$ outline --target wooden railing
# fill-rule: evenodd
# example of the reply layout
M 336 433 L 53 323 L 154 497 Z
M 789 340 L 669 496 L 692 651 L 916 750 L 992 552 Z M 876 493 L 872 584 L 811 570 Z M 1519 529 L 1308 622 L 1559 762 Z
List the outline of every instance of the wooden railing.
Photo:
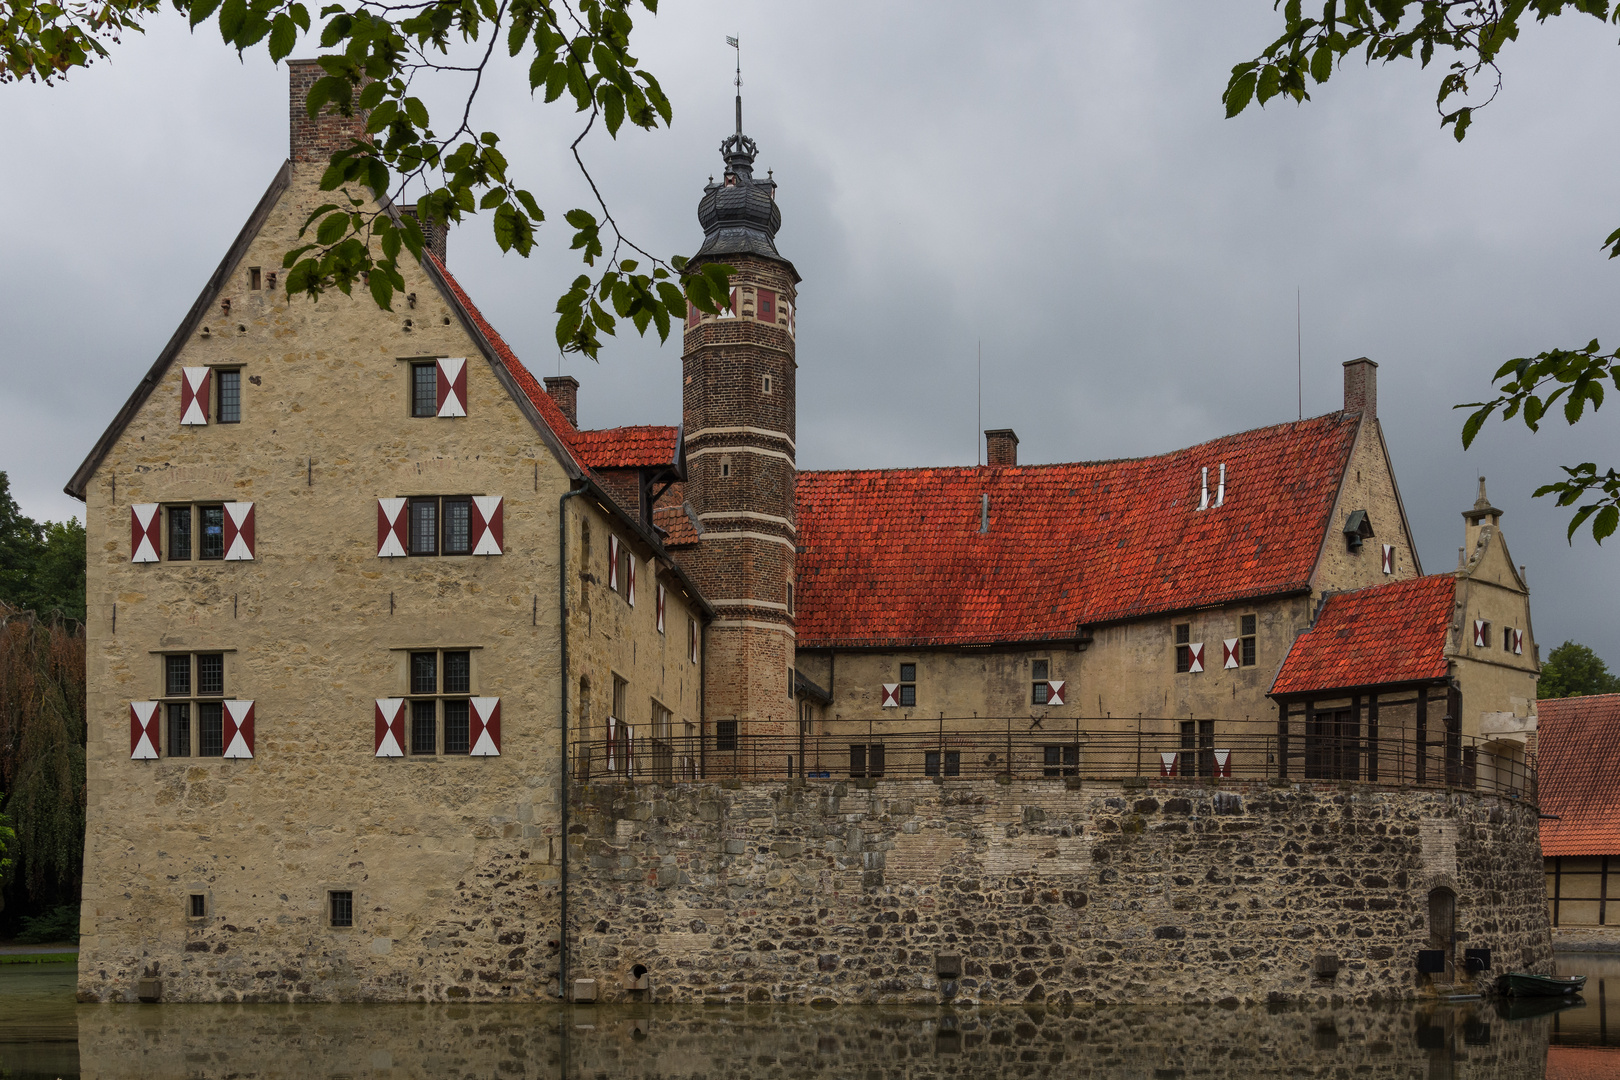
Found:
M 1337 726 L 1315 734 L 1296 723 L 1280 734 L 1276 722 L 1143 719 L 1144 730 L 1117 730 L 1121 721 L 1064 721 L 1069 731 L 1034 730 L 1028 717 L 1010 721 L 978 718 L 938 721 L 930 731 L 912 723 L 837 734 L 729 734 L 647 740 L 622 724 L 613 738 L 574 743 L 574 778 L 595 781 L 693 782 L 720 779 L 834 781 L 874 779 L 938 780 L 1037 779 L 1115 780 L 1138 777 L 1177 781 L 1257 780 L 1363 782 L 1392 786 L 1449 787 L 1535 800 L 1535 769 L 1518 756 L 1461 734 L 1396 728 L 1346 734 Z

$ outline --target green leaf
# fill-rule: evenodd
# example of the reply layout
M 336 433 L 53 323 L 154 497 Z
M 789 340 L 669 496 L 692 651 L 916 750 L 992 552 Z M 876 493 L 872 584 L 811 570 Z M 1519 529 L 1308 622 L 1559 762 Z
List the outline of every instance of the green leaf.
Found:
M 1478 410 L 1469 416 L 1465 423 L 1462 435 L 1462 440 L 1465 450 L 1469 448 L 1486 420 L 1489 418 L 1494 406 L 1488 406 Z
M 372 271 L 369 276 L 369 286 L 371 294 L 378 307 L 387 310 L 392 311 L 391 303 L 394 287 L 387 274 L 380 271 Z
M 1316 83 L 1321 84 L 1327 82 L 1332 72 L 1333 61 L 1334 57 L 1331 49 L 1326 44 L 1318 47 L 1312 57 L 1310 69 L 1312 77 Z
M 483 210 L 491 209 L 505 203 L 508 196 L 505 189 L 497 187 L 488 191 L 480 201 L 479 208 Z
M 324 218 L 317 230 L 317 240 L 320 244 L 329 246 L 335 243 L 347 233 L 350 223 L 348 215 L 340 213 L 334 213 Z
M 220 0 L 194 0 L 189 9 L 189 25 L 193 29 L 209 18 L 219 6 Z
M 247 0 L 224 0 L 219 13 L 219 27 L 223 41 L 229 45 L 235 45 L 247 19 Z
M 1613 505 L 1608 505 L 1599 510 L 1593 523 L 1592 530 L 1594 540 L 1600 544 L 1604 539 L 1613 534 L 1620 523 L 1620 509 Z
M 273 19 L 268 48 L 273 63 L 279 61 L 291 53 L 296 43 L 298 28 L 288 14 L 279 14 Z
M 1255 90 L 1257 78 L 1252 71 L 1239 76 L 1235 76 L 1229 85 L 1224 96 L 1226 107 L 1226 117 L 1231 118 L 1242 112 L 1250 102 Z
M 684 293 L 672 283 L 666 282 L 660 282 L 657 286 L 658 295 L 670 315 L 684 322 L 688 309 L 688 303 Z

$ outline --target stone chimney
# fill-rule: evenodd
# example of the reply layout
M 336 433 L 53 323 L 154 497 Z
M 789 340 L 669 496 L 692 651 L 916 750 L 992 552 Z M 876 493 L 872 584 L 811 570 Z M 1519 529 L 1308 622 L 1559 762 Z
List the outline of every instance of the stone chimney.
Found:
M 987 464 L 991 466 L 1014 466 L 1018 465 L 1017 454 L 1018 438 L 1012 429 L 985 430 L 987 457 Z
M 1344 401 L 1343 410 L 1347 413 L 1361 413 L 1366 419 L 1377 419 L 1377 395 L 1376 376 L 1377 364 L 1364 356 L 1344 363 Z
M 296 164 L 310 163 L 324 167 L 334 152 L 349 147 L 356 137 L 365 137 L 366 112 L 357 108 L 351 116 L 344 117 L 329 103 L 314 120 L 309 117 L 306 105 L 309 92 L 314 83 L 326 74 L 317 60 L 289 60 L 290 90 L 290 158 Z
M 577 404 L 579 381 L 571 376 L 545 377 L 544 382 L 547 393 L 552 397 L 560 410 L 572 425 L 578 429 Z

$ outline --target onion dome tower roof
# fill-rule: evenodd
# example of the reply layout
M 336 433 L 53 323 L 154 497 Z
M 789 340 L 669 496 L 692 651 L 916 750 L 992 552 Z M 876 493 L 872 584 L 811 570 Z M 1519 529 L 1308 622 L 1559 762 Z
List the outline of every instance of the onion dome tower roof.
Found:
M 723 262 L 730 255 L 752 255 L 786 263 L 796 280 L 800 280 L 791 263 L 777 251 L 774 239 L 781 225 L 781 214 L 774 197 L 776 185 L 772 178 L 756 179 L 752 172 L 758 151 L 756 142 L 743 133 L 740 93 L 736 99 L 736 131 L 722 142 L 719 149 L 725 163 L 722 182 L 710 180 L 699 203 L 698 217 L 706 236 L 694 259 Z

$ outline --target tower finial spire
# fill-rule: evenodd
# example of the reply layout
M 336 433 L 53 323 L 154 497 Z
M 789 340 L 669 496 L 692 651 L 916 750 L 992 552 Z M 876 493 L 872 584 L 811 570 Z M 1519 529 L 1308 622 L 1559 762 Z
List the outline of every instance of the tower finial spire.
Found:
M 740 45 L 739 38 L 734 36 L 727 36 L 726 41 L 736 52 L 736 69 L 734 84 L 737 90 L 735 102 L 736 120 L 736 134 L 740 137 L 743 131 L 742 120 L 742 107 L 740 90 L 742 83 L 740 75 Z
M 752 168 L 757 152 L 757 145 L 743 133 L 742 116 L 740 61 L 740 43 L 737 37 L 727 36 L 726 42 L 737 51 L 736 73 L 734 80 L 737 90 L 735 107 L 736 111 L 736 129 L 734 134 L 726 138 L 721 144 L 720 151 L 727 164 L 725 186 L 734 186 L 742 182 L 752 182 Z

